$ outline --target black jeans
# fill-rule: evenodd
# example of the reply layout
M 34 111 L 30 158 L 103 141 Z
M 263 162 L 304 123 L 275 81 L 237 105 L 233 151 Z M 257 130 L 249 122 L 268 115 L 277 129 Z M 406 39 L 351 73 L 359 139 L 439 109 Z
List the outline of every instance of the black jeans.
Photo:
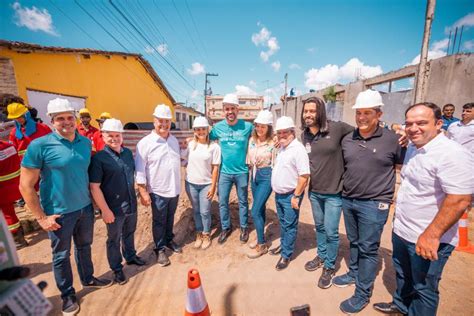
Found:
M 134 235 L 137 223 L 137 213 L 118 216 L 115 216 L 115 220 L 112 224 L 107 224 L 107 256 L 110 268 L 115 272 L 122 270 L 122 254 L 127 262 L 132 260 L 136 256 L 136 252 L 134 244 Z
M 165 246 L 169 244 L 173 240 L 174 236 L 173 232 L 174 218 L 179 198 L 179 195 L 171 198 L 163 197 L 153 193 L 149 193 L 152 201 L 152 232 L 155 245 L 155 250 L 163 250 Z

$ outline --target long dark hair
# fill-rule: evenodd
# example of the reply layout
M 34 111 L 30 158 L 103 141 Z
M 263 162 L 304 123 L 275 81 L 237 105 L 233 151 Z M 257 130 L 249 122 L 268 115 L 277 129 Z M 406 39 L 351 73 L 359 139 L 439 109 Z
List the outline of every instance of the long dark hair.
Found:
M 316 124 L 319 128 L 319 133 L 324 134 L 328 132 L 328 127 L 326 111 L 325 104 L 323 100 L 317 97 L 310 97 L 304 100 L 303 101 L 303 107 L 301 113 L 301 129 L 305 129 L 306 127 L 303 115 L 304 111 L 304 108 L 307 103 L 315 103 L 316 105 Z

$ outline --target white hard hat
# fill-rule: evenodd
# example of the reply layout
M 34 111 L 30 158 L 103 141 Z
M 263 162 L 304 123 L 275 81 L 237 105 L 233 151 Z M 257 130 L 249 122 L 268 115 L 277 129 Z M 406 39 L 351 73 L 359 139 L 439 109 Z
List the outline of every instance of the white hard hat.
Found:
M 225 95 L 223 100 L 222 102 L 223 106 L 225 104 L 232 104 L 238 106 L 239 104 L 239 103 L 237 95 L 230 93 Z
M 47 106 L 47 115 L 51 116 L 54 114 L 65 112 L 73 112 L 75 115 L 75 110 L 72 106 L 68 99 L 57 98 L 56 99 L 50 100 Z
M 193 130 L 194 128 L 205 127 L 209 127 L 209 124 L 207 119 L 205 118 L 207 117 L 200 116 L 198 117 L 196 117 L 193 122 Z
M 168 106 L 164 104 L 160 104 L 155 107 L 155 109 L 153 115 L 154 116 L 157 118 L 168 119 L 172 119 L 172 115 L 169 106 Z
M 259 112 L 255 120 L 254 119 L 254 123 L 269 125 L 272 125 L 273 123 L 273 113 L 268 110 L 263 110 Z
M 124 132 L 122 123 L 121 121 L 117 119 L 112 118 L 110 119 L 106 119 L 103 124 L 101 130 L 101 131 L 110 132 L 117 132 L 122 133 Z
M 289 129 L 291 128 L 295 128 L 295 126 L 294 122 L 292 118 L 287 116 L 282 116 L 277 120 L 275 129 L 276 131 L 281 130 Z
M 355 105 L 351 108 L 353 109 L 368 108 L 372 108 L 384 106 L 383 101 L 382 103 L 382 98 L 379 92 L 371 89 L 368 89 L 358 94 Z

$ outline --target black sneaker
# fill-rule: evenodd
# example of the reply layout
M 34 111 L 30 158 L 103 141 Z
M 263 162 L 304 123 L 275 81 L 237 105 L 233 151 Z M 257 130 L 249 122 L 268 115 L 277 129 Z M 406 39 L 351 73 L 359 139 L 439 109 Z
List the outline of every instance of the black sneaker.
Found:
M 164 250 L 160 250 L 155 252 L 157 257 L 157 264 L 163 267 L 170 265 L 170 261 Z
M 318 269 L 323 266 L 324 262 L 319 256 L 316 256 L 314 259 L 307 262 L 306 263 L 304 267 L 306 271 L 314 271 Z
M 241 228 L 240 241 L 243 244 L 247 243 L 247 242 L 249 238 L 249 233 L 248 228 Z
M 166 249 L 167 248 L 176 253 L 182 253 L 182 249 L 178 244 L 173 241 L 171 241 L 166 245 Z
M 335 273 L 335 269 L 331 269 L 324 267 L 323 270 L 321 277 L 319 279 L 318 283 L 318 287 L 323 288 L 321 289 L 326 289 L 332 286 L 332 278 L 334 277 Z
M 119 270 L 114 272 L 114 283 L 116 283 L 120 285 L 126 284 L 128 280 L 122 270 Z
M 80 307 L 77 301 L 77 299 L 75 295 L 71 295 L 62 299 L 63 301 L 62 310 L 62 314 L 65 316 L 70 316 L 75 315 L 80 312 Z
M 223 230 L 222 230 L 218 238 L 218 243 L 221 244 L 225 243 L 227 239 L 231 234 L 231 229 L 225 229 Z
M 87 284 L 83 284 L 83 288 L 106 288 L 112 285 L 114 283 L 110 280 L 104 279 L 100 279 L 93 277 L 91 281 Z

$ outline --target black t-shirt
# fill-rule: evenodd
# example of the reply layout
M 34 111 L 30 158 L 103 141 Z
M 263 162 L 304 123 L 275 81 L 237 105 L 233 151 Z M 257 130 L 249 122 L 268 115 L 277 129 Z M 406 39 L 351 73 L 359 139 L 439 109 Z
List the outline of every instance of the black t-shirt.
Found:
M 342 190 L 342 177 L 344 170 L 344 164 L 343 160 L 341 142 L 344 136 L 353 131 L 354 127 L 343 122 L 328 121 L 328 131 L 323 134 L 319 132 L 315 135 L 310 132 L 308 127 L 305 129 L 301 137 L 303 144 L 309 152 L 310 168 L 310 191 L 323 194 L 339 194 Z
M 100 151 L 92 157 L 89 169 L 89 182 L 94 183 L 101 183 L 100 187 L 103 193 L 108 206 L 113 211 L 114 215 L 120 216 L 121 215 L 135 213 L 137 209 L 137 201 L 134 186 L 134 179 L 135 165 L 132 152 L 127 148 L 123 148 L 120 154 L 106 146 L 104 150 Z
M 358 199 L 367 199 L 391 203 L 394 195 L 396 179 L 395 165 L 403 163 L 405 153 L 405 149 L 398 144 L 399 136 L 393 132 L 384 128 L 378 127 L 374 134 L 369 138 L 365 139 L 360 136 L 358 129 L 343 138 L 342 146 L 345 165 L 343 197 Z

